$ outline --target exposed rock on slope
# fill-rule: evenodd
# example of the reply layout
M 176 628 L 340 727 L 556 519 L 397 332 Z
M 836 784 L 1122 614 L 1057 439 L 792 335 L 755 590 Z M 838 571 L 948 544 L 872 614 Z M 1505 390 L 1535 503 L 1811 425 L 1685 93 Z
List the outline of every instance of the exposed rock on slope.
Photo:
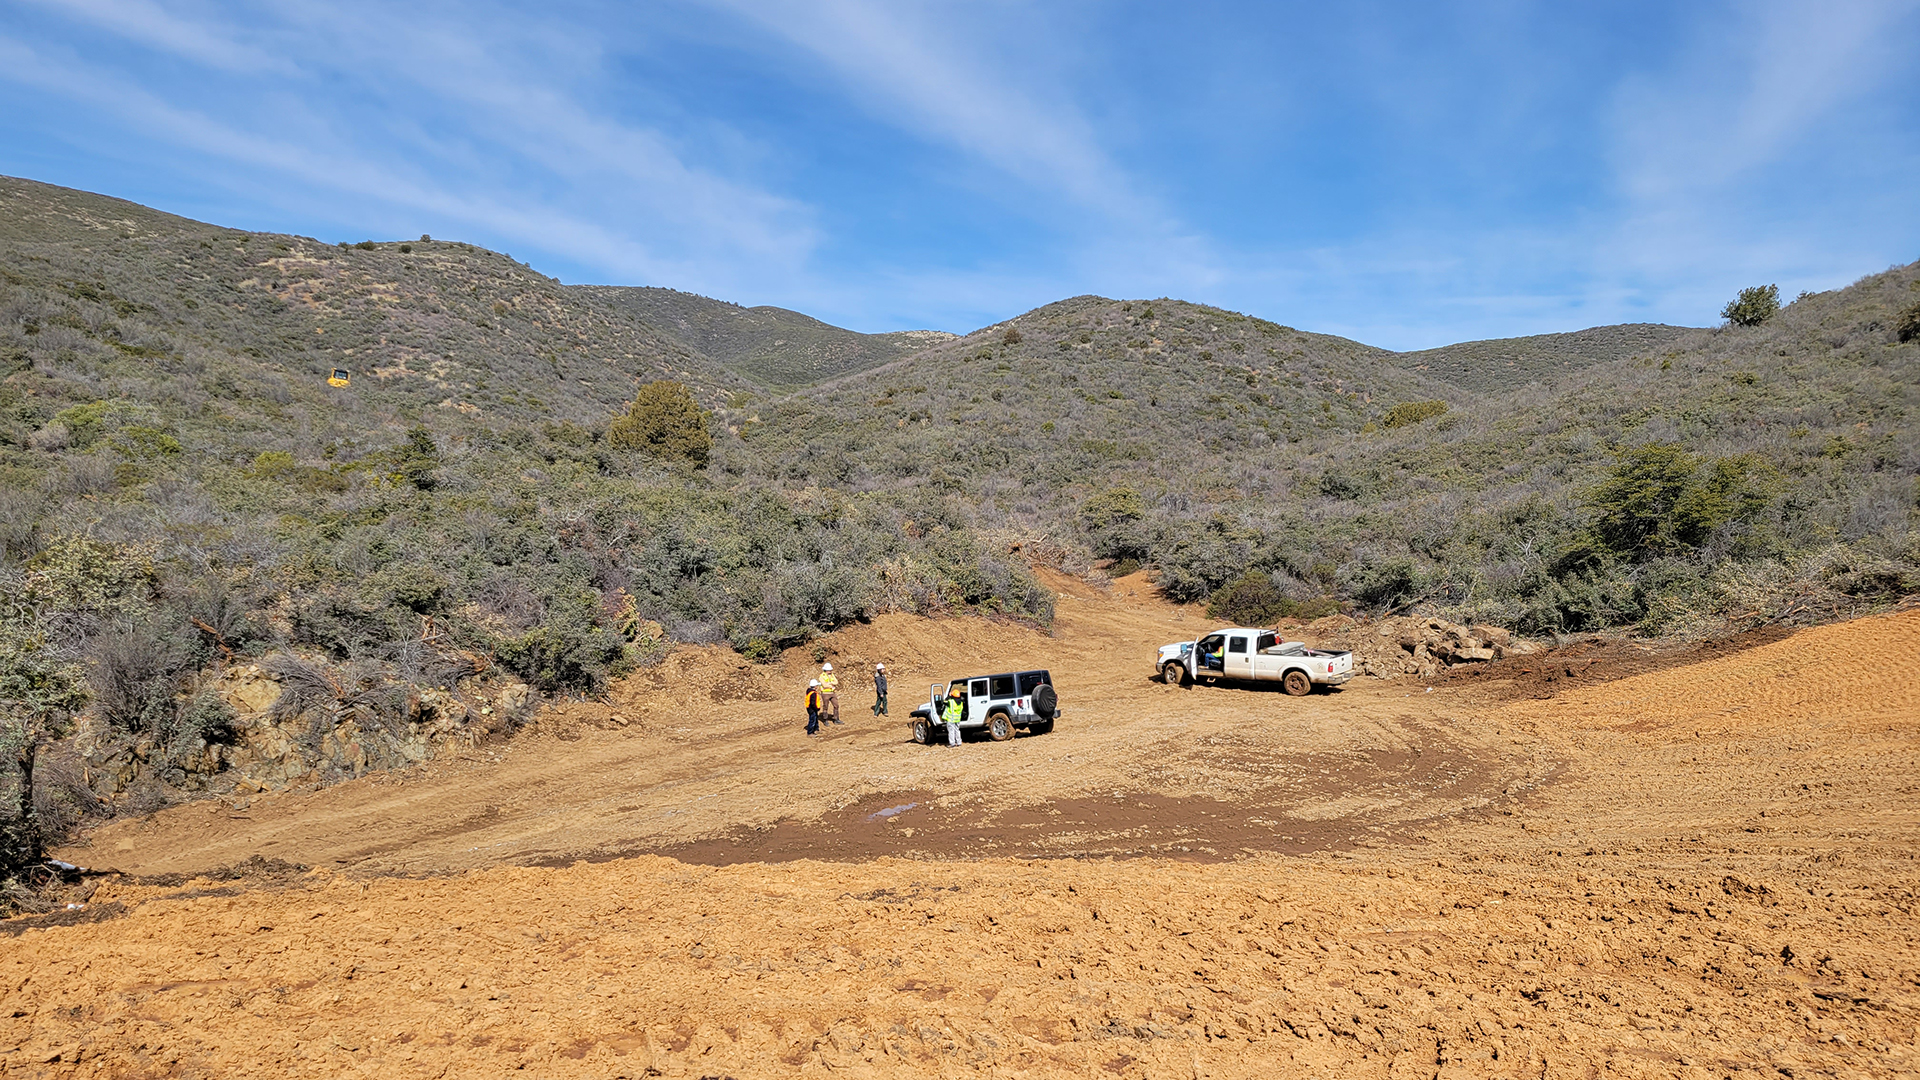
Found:
M 1384 679 L 1404 673 L 1430 677 L 1453 665 L 1478 663 L 1541 652 L 1543 646 L 1518 638 L 1505 628 L 1488 625 L 1462 625 L 1435 617 L 1392 617 L 1362 624 L 1346 616 L 1336 615 L 1312 622 L 1306 628 L 1321 646 L 1353 651 L 1355 671 Z
M 470 747 L 507 730 L 512 719 L 535 700 L 531 687 L 512 679 L 472 678 L 445 686 L 413 687 L 280 654 L 260 664 L 240 664 L 221 672 L 201 689 L 224 704 L 229 717 L 223 726 L 181 733 L 167 746 L 150 737 L 116 737 L 96 722 L 74 739 L 73 748 L 85 764 L 85 780 L 94 797 L 107 802 L 159 782 L 183 790 L 215 793 L 277 791 L 302 782 L 324 782 L 360 776 L 371 770 L 420 763 L 448 746 Z

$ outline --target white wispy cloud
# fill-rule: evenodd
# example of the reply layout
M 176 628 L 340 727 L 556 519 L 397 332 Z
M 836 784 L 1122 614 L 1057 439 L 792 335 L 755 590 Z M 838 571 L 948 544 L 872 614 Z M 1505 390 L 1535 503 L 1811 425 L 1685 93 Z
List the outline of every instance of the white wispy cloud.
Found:
M 1100 214 L 1154 224 L 1170 223 L 1171 215 L 1141 194 L 1137 185 L 1102 147 L 1095 127 L 1063 93 L 1035 75 L 993 62 L 1000 52 L 974 37 L 981 26 L 994 24 L 992 5 L 933 6 L 849 0 L 770 4 L 744 0 L 715 0 L 716 4 L 818 57 L 849 87 L 859 107 L 924 138 L 941 140 L 1033 188 L 1057 192 Z
M 561 22 L 535 27 L 510 17 L 470 19 L 455 11 L 403 11 L 379 5 L 285 3 L 252 11 L 246 24 L 217 12 L 170 10 L 145 0 L 46 1 L 46 9 L 227 76 L 272 71 L 276 77 L 239 101 L 229 85 L 134 79 L 87 58 L 62 42 L 0 37 L 0 77 L 87 106 L 139 136 L 196 151 L 315 193 L 328 216 L 341 216 L 344 195 L 375 220 L 405 218 L 409 209 L 588 265 L 611 277 L 724 291 L 770 275 L 798 272 L 818 241 L 810 208 L 791 198 L 700 168 L 657 131 L 612 119 L 577 100 L 578 84 L 599 59 L 593 30 Z
M 99 29 L 216 70 L 239 73 L 285 72 L 285 61 L 241 41 L 221 27 L 202 20 L 181 17 L 151 0 L 26 0 L 31 4 L 90 24 Z
M 1777 3 L 1750 6 L 1701 19 L 1696 40 L 1662 71 L 1637 74 L 1621 81 L 1614 102 L 1613 160 L 1624 189 L 1634 199 L 1653 200 L 1722 186 L 1777 160 L 1840 105 L 1874 88 L 1898 65 L 1908 64 L 1905 40 L 1887 32 L 1920 9 L 1913 0 L 1838 0 L 1818 5 Z

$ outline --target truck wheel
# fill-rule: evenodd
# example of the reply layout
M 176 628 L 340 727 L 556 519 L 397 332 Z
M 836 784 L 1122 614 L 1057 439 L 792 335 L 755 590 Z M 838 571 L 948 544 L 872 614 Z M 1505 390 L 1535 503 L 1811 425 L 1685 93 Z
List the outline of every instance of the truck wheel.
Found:
M 1013 738 L 1014 730 L 1007 713 L 995 713 L 990 716 L 988 722 L 988 732 L 992 741 L 1006 741 Z
M 1176 661 L 1170 661 L 1162 667 L 1163 680 L 1167 685 L 1178 687 L 1185 683 L 1186 670 L 1184 665 Z
M 930 741 L 930 723 L 923 719 L 915 719 L 911 724 L 912 741 L 918 744 L 927 745 Z
M 1302 696 L 1310 693 L 1312 686 L 1311 680 L 1305 671 L 1294 669 L 1287 672 L 1282 681 L 1282 687 L 1287 694 L 1294 696 Z

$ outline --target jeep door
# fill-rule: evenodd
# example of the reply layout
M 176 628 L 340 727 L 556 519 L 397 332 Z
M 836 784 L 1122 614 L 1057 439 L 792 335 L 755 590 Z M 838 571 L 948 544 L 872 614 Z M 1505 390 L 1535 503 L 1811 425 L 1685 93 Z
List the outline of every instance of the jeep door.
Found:
M 971 680 L 968 693 L 968 708 L 964 723 L 968 726 L 983 725 L 986 721 L 988 707 L 992 699 L 990 692 L 990 680 L 986 678 L 978 678 Z

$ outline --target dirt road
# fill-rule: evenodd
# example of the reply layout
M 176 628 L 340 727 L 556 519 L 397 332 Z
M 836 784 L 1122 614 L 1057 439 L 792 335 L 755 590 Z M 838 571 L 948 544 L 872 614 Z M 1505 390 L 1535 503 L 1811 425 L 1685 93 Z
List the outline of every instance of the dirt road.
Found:
M 316 868 L 306 874 L 256 863 L 257 877 L 104 884 L 70 925 L 27 930 L 0 948 L 0 1070 L 14 1075 L 548 1075 L 1444 1076 L 1911 1075 L 1920 1009 L 1914 858 L 1920 836 L 1920 613 L 1863 620 L 1608 682 L 1567 676 L 1555 697 L 1512 696 L 1495 679 L 1435 688 L 1400 680 L 1302 700 L 1258 692 L 1174 689 L 1145 681 L 1151 646 L 1195 628 L 1195 617 L 1139 597 L 1063 599 L 1056 637 L 982 623 L 887 620 L 836 636 L 837 666 L 858 671 L 879 656 L 896 672 L 896 711 L 939 656 L 964 656 L 963 667 L 1050 666 L 1070 710 L 1052 735 L 952 749 L 904 744 L 901 724 L 873 725 L 855 692 L 843 728 L 810 744 L 791 715 L 802 668 L 741 670 L 717 655 L 684 656 L 597 706 L 573 705 L 538 739 L 398 777 L 223 806 L 190 806 L 102 831 L 74 860 L 183 875 L 263 854 Z

